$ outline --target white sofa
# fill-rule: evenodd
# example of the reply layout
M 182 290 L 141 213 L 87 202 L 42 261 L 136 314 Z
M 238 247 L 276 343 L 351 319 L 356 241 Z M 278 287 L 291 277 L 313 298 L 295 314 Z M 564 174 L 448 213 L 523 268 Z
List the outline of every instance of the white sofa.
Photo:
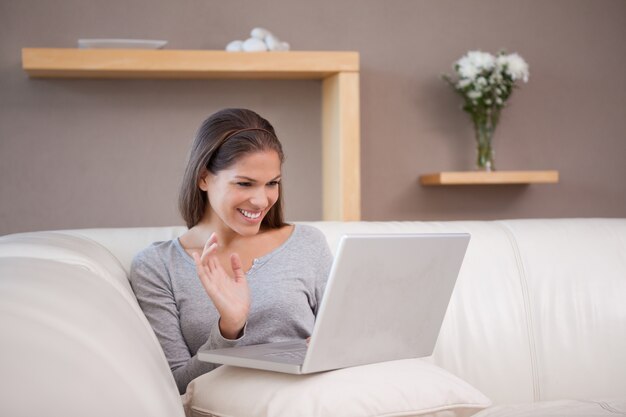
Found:
M 626 415 L 626 219 L 556 219 L 538 220 L 428 222 L 307 222 L 323 230 L 333 251 L 342 233 L 469 232 L 472 237 L 432 359 L 434 363 L 471 384 L 491 399 L 494 405 L 478 414 L 487 416 L 504 415 Z M 134 254 L 152 242 L 174 238 L 185 230 L 181 227 L 92 229 L 17 234 L 0 237 L 0 416 L 184 416 L 181 401 L 161 348 L 134 298 L 126 277 Z

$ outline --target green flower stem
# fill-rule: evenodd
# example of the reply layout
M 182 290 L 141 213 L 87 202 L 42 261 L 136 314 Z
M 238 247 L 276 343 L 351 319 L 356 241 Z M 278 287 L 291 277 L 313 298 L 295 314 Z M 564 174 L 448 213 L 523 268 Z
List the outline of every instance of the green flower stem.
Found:
M 494 151 L 492 145 L 493 134 L 499 118 L 499 111 L 491 108 L 483 108 L 478 111 L 471 113 L 472 119 L 474 123 L 476 142 L 477 140 L 477 167 L 479 170 L 490 171 L 495 170 Z

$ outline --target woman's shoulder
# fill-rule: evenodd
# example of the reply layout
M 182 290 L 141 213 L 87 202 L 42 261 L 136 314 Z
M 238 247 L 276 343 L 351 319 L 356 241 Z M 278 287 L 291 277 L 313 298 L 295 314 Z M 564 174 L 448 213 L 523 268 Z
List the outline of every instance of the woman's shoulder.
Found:
M 301 223 L 295 225 L 294 236 L 295 240 L 299 242 L 300 245 L 305 246 L 311 248 L 328 248 L 328 243 L 326 237 L 323 232 L 319 229 L 313 226 L 306 224 L 299 224 Z
M 321 230 L 309 224 L 298 223 L 294 226 L 302 236 L 319 239 L 325 239 L 325 236 Z
M 143 285 L 157 286 L 161 287 L 165 286 L 170 287 L 170 273 L 172 268 L 177 268 L 177 256 L 176 239 L 166 241 L 158 241 L 151 244 L 136 254 L 131 264 L 129 279 L 133 288 Z
M 332 263 L 332 254 L 328 242 L 324 233 L 319 229 L 311 225 L 305 224 L 296 224 L 296 231 L 298 234 L 298 242 L 294 249 L 299 259 L 305 263 L 309 262 L 320 276 L 327 276 L 327 270 Z
M 154 261 L 161 260 L 176 247 L 176 239 L 173 240 L 153 242 L 147 247 L 143 249 L 136 254 L 133 259 L 133 265 L 144 263 L 154 263 Z

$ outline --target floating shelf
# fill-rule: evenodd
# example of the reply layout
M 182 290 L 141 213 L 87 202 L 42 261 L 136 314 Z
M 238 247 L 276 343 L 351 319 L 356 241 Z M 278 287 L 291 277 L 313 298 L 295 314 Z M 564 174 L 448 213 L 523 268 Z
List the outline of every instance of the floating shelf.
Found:
M 32 77 L 61 78 L 145 78 L 202 79 L 322 79 L 340 72 L 359 72 L 359 52 L 329 51 L 299 51 L 260 53 L 252 53 L 200 50 L 165 50 L 107 49 L 45 48 L 22 48 L 22 67 Z
M 559 171 L 549 170 L 547 171 L 493 171 L 489 172 L 475 171 L 441 172 L 421 175 L 419 179 L 421 185 L 428 186 L 461 185 L 495 185 L 518 184 L 551 184 L 559 182 Z
M 33 78 L 177 79 L 322 79 L 322 134 L 323 220 L 360 220 L 360 128 L 359 53 L 351 51 L 299 51 L 255 53 L 197 50 L 80 49 L 70 48 L 22 48 L 22 68 Z

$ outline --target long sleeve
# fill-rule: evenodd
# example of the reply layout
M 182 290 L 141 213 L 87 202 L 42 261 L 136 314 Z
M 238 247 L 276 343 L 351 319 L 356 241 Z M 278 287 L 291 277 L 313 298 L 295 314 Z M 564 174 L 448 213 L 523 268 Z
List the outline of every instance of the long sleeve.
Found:
M 199 361 L 196 354 L 192 356 L 183 335 L 180 322 L 180 311 L 177 305 L 168 271 L 162 260 L 151 256 L 149 251 L 141 252 L 134 260 L 131 268 L 130 282 L 140 306 L 152 327 L 159 341 L 167 359 L 177 385 L 181 394 L 185 392 L 188 383 L 196 377 L 212 370 L 219 365 Z M 240 340 L 228 340 L 223 338 L 219 330 L 219 321 L 215 320 L 210 326 L 208 338 L 204 345 L 213 348 L 222 348 L 236 345 Z

